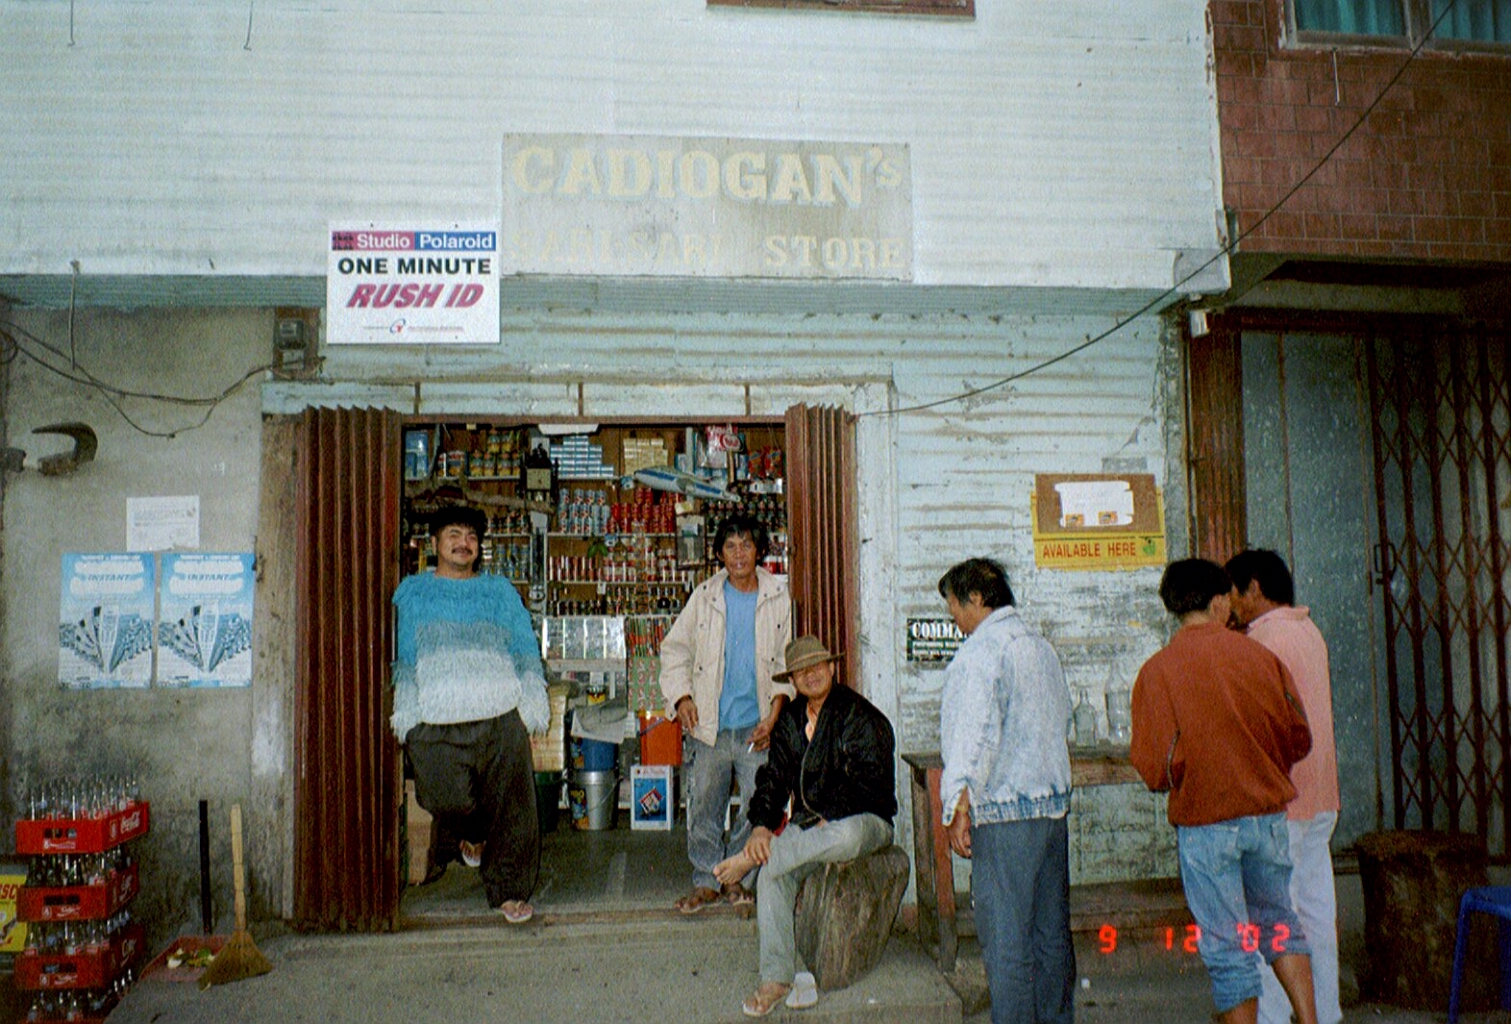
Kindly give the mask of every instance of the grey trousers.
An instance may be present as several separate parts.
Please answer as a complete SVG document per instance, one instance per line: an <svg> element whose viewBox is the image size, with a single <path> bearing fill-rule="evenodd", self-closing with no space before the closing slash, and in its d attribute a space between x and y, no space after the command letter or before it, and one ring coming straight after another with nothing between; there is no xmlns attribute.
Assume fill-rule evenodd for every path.
<svg viewBox="0 0 1511 1024"><path fill-rule="evenodd" d="M761 981L791 985L796 972L795 923L795 902L803 881L826 864L849 861L891 844L893 836L893 826L873 814L864 813L802 829L790 825L772 840L769 862L761 867L757 880L757 916L759 937Z"/></svg>

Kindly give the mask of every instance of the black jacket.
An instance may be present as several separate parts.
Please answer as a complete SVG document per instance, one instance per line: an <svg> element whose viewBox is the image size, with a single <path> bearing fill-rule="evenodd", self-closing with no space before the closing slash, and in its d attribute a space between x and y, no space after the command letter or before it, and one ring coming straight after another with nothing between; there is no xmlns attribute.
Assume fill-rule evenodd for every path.
<svg viewBox="0 0 1511 1024"><path fill-rule="evenodd" d="M746 814L752 824L774 830L781 825L791 795L793 821L805 827L817 819L836 820L867 811L890 823L898 810L895 792L894 734L890 723L876 707L846 686L836 683L822 705L811 742L806 736L807 700L801 695L785 704L773 732L767 762L757 772L755 789Z"/></svg>

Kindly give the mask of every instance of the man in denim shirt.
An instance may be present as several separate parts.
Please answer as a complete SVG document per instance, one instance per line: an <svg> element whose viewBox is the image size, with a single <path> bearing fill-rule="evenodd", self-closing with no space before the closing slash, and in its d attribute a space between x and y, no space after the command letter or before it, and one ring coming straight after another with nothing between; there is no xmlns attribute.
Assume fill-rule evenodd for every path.
<svg viewBox="0 0 1511 1024"><path fill-rule="evenodd" d="M954 852L973 860L972 881L977 924L991 997L993 1024L1068 1024L1072 1021L1075 959L1069 924L1068 836L1067 818L1071 789L1067 731L1072 705L1058 657L1048 642L1019 617L1004 568L995 560L976 558L955 565L937 584L955 622L967 638L946 670L941 707L942 817Z"/></svg>

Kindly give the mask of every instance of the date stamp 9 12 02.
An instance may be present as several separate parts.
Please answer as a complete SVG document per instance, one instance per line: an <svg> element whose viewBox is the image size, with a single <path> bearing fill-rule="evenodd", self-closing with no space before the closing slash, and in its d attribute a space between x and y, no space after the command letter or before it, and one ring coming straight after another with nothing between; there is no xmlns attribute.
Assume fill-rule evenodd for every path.
<svg viewBox="0 0 1511 1024"><path fill-rule="evenodd" d="M1098 952L1106 956L1117 953L1121 942L1134 938L1140 938L1152 932L1155 940L1167 951L1194 954L1198 952L1202 931L1197 924L1188 924L1183 927L1167 926L1162 928L1133 930L1131 935L1125 936L1113 924L1102 924L1097 932ZM1238 943L1245 952L1260 953L1264 944L1269 948L1265 951L1277 956L1285 954L1291 931L1285 924L1276 924L1267 931L1257 924L1241 923L1236 928Z"/></svg>

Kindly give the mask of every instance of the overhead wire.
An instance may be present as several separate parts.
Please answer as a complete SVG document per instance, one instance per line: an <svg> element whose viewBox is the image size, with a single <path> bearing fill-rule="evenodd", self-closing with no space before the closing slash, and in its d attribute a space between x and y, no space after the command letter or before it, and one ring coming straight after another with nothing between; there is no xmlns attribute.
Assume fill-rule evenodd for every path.
<svg viewBox="0 0 1511 1024"><path fill-rule="evenodd" d="M1237 234L1217 252L1166 289L1106 329L1061 352L1020 371L945 397L900 408L860 412L856 417L895 416L924 411L976 397L1041 372L1095 346L1180 294L1181 288L1217 262L1234 254L1239 244L1265 224L1322 169L1365 122L1409 68L1459 0L1449 0L1397 70L1326 153L1250 226ZM216 396L187 397L130 390L111 385L78 365L73 352L73 302L71 293L69 322L70 352L66 354L9 320L0 323L55 355L68 358L74 370L65 370L28 351L12 333L0 326L0 335L9 350L0 354L0 363L11 363L18 353L58 376L98 391L129 426L150 437L172 438L206 424L217 406L256 375L278 368L274 363L254 367ZM121 405L121 399L135 399L207 408L198 423L166 431L151 430L136 422ZM79 264L73 263L75 288Z"/></svg>
<svg viewBox="0 0 1511 1024"><path fill-rule="evenodd" d="M1249 227L1239 233L1212 256L1145 304L1101 332L1062 352L1018 372L946 397L895 409L874 410L857 413L857 418L880 416L900 416L966 400L1003 387L1054 366L1105 340L1179 294L1182 287L1218 261L1232 255L1243 240L1249 237L1267 222L1319 172L1360 128L1415 61L1422 49L1435 35L1438 27L1459 0L1449 0L1391 77L1326 153ZM1246 289L1227 300L1235 301L1250 290Z"/></svg>
<svg viewBox="0 0 1511 1024"><path fill-rule="evenodd" d="M171 439L185 432L202 427L209 421L217 406L258 375L277 368L273 363L253 367L217 394L206 396L185 396L128 389L111 384L75 363L74 369L52 363L43 355L28 349L29 344L65 362L71 361L70 354L31 333L12 320L0 320L0 363L11 364L19 355L58 377L97 391L116 411L129 426L146 436ZM122 400L131 399L205 409L204 415L196 422L170 430L155 430L140 423L122 406Z"/></svg>

